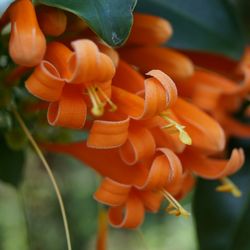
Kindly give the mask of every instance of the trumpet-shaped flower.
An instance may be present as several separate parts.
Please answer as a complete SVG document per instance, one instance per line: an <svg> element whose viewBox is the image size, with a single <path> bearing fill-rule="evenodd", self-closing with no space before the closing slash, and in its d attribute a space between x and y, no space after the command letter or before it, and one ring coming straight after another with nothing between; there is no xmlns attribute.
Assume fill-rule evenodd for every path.
<svg viewBox="0 0 250 250"><path fill-rule="evenodd" d="M51 102L48 111L48 120L51 125L55 125L72 128L82 128L85 122L87 113L87 102L92 104L91 111L93 115L98 116L102 115L104 111L104 107L106 103L113 105L110 101L111 80L115 72L114 66L110 58L106 55L100 52L95 44L89 40L76 40L72 45L74 52L69 49L63 44L55 42L49 44L44 58L26 82L26 87L30 93L45 101ZM111 107L115 109L116 106Z"/></svg>
<svg viewBox="0 0 250 250"><path fill-rule="evenodd" d="M35 10L30 0L16 0L8 9L8 13L11 23L11 34L9 44L9 51L10 55L14 62L20 65L31 67L39 64L43 57L46 49L46 41L37 21Z"/></svg>

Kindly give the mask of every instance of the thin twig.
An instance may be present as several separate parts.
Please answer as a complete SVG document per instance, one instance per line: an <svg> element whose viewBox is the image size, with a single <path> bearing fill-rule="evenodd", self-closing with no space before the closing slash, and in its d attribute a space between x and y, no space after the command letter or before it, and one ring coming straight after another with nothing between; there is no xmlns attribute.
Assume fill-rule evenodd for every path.
<svg viewBox="0 0 250 250"><path fill-rule="evenodd" d="M22 118L19 114L15 107L12 107L13 114L14 114L20 126L24 132L43 164L47 172L52 183L57 196L57 197L60 207L63 220L66 237L67 244L68 248L68 250L72 250L70 236L68 224L65 210L61 194L54 176L48 163L38 145L31 134L29 130L25 124Z"/></svg>

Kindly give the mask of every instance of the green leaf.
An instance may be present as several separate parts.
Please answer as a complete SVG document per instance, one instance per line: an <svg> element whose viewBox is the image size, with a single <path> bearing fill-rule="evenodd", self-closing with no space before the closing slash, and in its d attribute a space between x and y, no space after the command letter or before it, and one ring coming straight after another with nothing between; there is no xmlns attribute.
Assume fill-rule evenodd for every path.
<svg viewBox="0 0 250 250"><path fill-rule="evenodd" d="M241 23L242 28L244 32L248 42L250 41L250 14L249 16L250 8L250 1L248 0L230 0L231 4L232 3L236 10L238 14L240 23Z"/></svg>
<svg viewBox="0 0 250 250"><path fill-rule="evenodd" d="M11 184L15 186L18 186L22 179L23 173L23 169L25 160L24 151L15 151L10 149L5 142L5 141L1 136L0 139L0 180Z"/></svg>
<svg viewBox="0 0 250 250"><path fill-rule="evenodd" d="M167 0L139 0L135 11L149 13L156 15L161 16L169 20L173 26L174 33L172 38L168 43L168 45L176 48L197 50L206 51L223 54L238 60L243 51L244 45L244 37L236 16L232 7L228 1L224 0L177 0L173 1Z"/></svg>
<svg viewBox="0 0 250 250"><path fill-rule="evenodd" d="M242 198L235 198L229 194L216 192L215 189L219 184L219 182L212 181L199 180L198 185L196 189L193 207L194 214L196 221L197 234L199 242L200 250L246 250L250 249L250 240L249 235L250 221L249 217L250 211L250 171L249 167L250 161L249 156L244 166L241 171L230 179L234 181L242 192ZM245 149L246 154L250 151L250 147Z"/></svg>
<svg viewBox="0 0 250 250"><path fill-rule="evenodd" d="M13 0L1 0L0 3L0 18L2 15L11 3L15 1Z"/></svg>
<svg viewBox="0 0 250 250"><path fill-rule="evenodd" d="M129 34L131 27L133 18L132 11L136 4L136 0L90 0L92 1L86 0L37 0L36 2L63 9L67 11L71 12L76 15L85 20L91 29L107 43L111 46L114 47L122 45L126 40Z"/></svg>

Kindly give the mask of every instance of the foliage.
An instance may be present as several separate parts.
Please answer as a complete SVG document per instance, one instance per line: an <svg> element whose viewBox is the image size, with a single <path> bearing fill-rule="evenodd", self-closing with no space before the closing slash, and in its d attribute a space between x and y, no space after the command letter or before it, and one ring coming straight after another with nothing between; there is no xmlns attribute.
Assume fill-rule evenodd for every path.
<svg viewBox="0 0 250 250"><path fill-rule="evenodd" d="M37 2L51 6L63 9L73 13L83 19L101 38L111 46L120 46L124 43L127 38L129 34L132 23L132 11L136 3L136 0L126 0L122 1L118 0L98 0L92 1L84 0L80 1L76 0L70 0L66 1L58 0L37 0Z"/></svg>

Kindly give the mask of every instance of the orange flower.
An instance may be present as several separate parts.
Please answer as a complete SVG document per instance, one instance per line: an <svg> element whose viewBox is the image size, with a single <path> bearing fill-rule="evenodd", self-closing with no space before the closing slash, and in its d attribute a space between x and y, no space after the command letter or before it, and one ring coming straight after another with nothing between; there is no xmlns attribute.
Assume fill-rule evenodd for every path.
<svg viewBox="0 0 250 250"><path fill-rule="evenodd" d="M125 47L120 49L119 52L121 58L125 60L129 63L137 67L141 73L145 73L153 69L158 69L162 71L168 75L174 80L181 80L191 76L194 70L194 67L190 59L182 54L172 49L161 47L158 45L167 41L172 34L172 29L170 24L165 20L159 17L142 14L134 13L134 23L132 28L130 37Z"/></svg>
<svg viewBox="0 0 250 250"><path fill-rule="evenodd" d="M236 112L240 107L245 96L249 93L250 89L249 69L245 68L244 72L245 76L243 83L238 83L223 76L216 73L200 69L195 71L194 75L185 81L178 85L180 89L182 89L181 93L183 96L191 98L192 102L206 111L212 114L220 123L226 131L228 135L232 135L244 137L250 137L250 127L239 122L232 117L232 113Z"/></svg>
<svg viewBox="0 0 250 250"><path fill-rule="evenodd" d="M217 121L198 107L200 107L217 117L235 111L238 107L238 101L249 92L248 63L243 63L240 68L245 75L244 85L237 85L233 81L201 69L194 69L193 63L184 55L171 49L158 47L173 34L169 23L161 18L140 14L135 16L134 26L125 48L119 49L120 56L133 66L120 59L116 52L102 43L86 39L77 40L71 43L73 50L58 42L49 43L44 57L26 82L26 87L30 93L41 99L50 103L47 117L50 124L60 126L79 129L83 128L88 114L88 137L86 141L64 144L42 144L43 148L52 152L66 153L76 158L96 171L105 178L95 194L96 200L109 206L109 221L114 227L135 228L143 222L145 211L157 212L164 197L169 201L168 213L176 215L189 215L176 200L185 196L192 188L195 182L195 176L211 179L219 179L222 183L217 190L231 192L237 197L241 193L227 177L235 172L244 164L244 154L242 149L234 149L229 160L214 158L225 149L226 136L223 129ZM227 98L236 104L233 109L222 105L222 98ZM176 81L182 97L189 98L189 102L178 96L176 86L171 77ZM46 28L46 19L41 18L39 13L39 20L44 31ZM140 73L145 74L149 77L145 79ZM110 110L106 109L104 105L110 105Z"/></svg>
<svg viewBox="0 0 250 250"><path fill-rule="evenodd" d="M29 78L26 82L26 87L29 92L43 100L51 102L48 111L48 120L51 125L55 125L72 128L82 128L85 122L87 113L87 103L92 102L92 114L98 116L102 115L104 111L104 106L107 102L112 105L109 98L111 89L111 80L115 72L114 66L110 58L99 51L96 45L91 40L79 40L72 42L73 52L61 43L54 42L48 45L44 59Z"/></svg>
<svg viewBox="0 0 250 250"><path fill-rule="evenodd" d="M38 24L34 8L30 0L17 0L13 3L12 3L8 10L9 17L11 22L11 33L9 45L9 52L11 57L15 63L25 66L31 67L39 64L43 57L46 49L46 41L44 36Z"/></svg>
<svg viewBox="0 0 250 250"><path fill-rule="evenodd" d="M58 36L62 34L65 31L67 23L67 17L63 11L56 8L41 5L36 8L37 18L41 29L45 35Z"/></svg>

